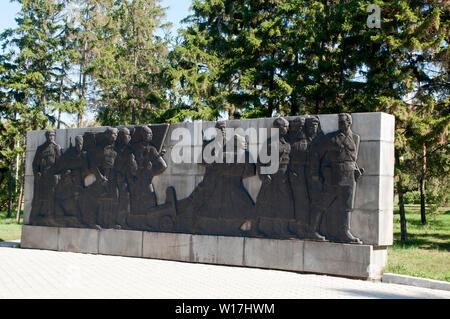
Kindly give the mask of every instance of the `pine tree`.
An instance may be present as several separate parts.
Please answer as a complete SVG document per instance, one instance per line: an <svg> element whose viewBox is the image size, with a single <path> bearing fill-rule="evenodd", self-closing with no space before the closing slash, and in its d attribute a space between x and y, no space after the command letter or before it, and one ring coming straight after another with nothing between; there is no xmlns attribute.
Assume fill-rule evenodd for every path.
<svg viewBox="0 0 450 319"><path fill-rule="evenodd" d="M74 54L72 60L73 66L76 76L74 80L74 95L73 99L77 106L77 127L82 127L86 111L95 111L99 96L95 78L90 67L96 56L96 52L101 48L99 41L106 31L107 27L105 17L105 11L112 5L112 1L106 0L72 0L69 7L70 9L70 24L72 27L72 38Z"/></svg>
<svg viewBox="0 0 450 319"><path fill-rule="evenodd" d="M279 104L282 104L285 96L291 89L283 79L283 71L280 64L284 55L279 43L284 37L287 20L277 16L282 3L278 1L245 1L239 2L222 0L220 1L194 1L193 6L194 14L185 20L191 25L182 32L181 45L175 48L172 60L171 78L178 81L181 94L181 104L185 104L184 109L186 115L217 117L224 110L231 119L239 111L244 111L242 116L247 117L270 116L279 110Z"/></svg>
<svg viewBox="0 0 450 319"><path fill-rule="evenodd" d="M445 59L448 55L448 20L444 17L449 13L445 9L445 4L438 1L401 1L395 2L380 2L384 16L382 28L376 35L371 36L366 48L367 84L363 98L371 111L384 111L394 114L403 125L404 137L396 133L397 141L404 141L408 146L397 144L396 149L399 157L407 157L411 168L410 173L416 177L421 195L421 209L422 223L426 223L425 207L426 181L430 179L429 165L433 166L428 155L431 150L446 147L449 121L448 100L448 70ZM444 152L433 153L435 163L448 160L448 155ZM441 187L448 188L444 183ZM444 157L438 159L438 154Z"/></svg>
<svg viewBox="0 0 450 319"><path fill-rule="evenodd" d="M90 74L95 78L99 88L101 100L98 111L98 117L102 124L134 124L154 121L157 117L158 112L167 107L166 89L161 73L165 66L167 53L167 41L154 33L165 26L162 22L165 13L155 0L122 0L120 1L106 1L102 3L104 15L100 17L103 22L97 32L95 55L89 66Z"/></svg>
<svg viewBox="0 0 450 319"><path fill-rule="evenodd" d="M63 104L63 96L66 90L64 79L67 68L67 62L61 42L64 26L63 15L64 1L48 0L17 0L22 6L16 19L17 23L17 28L5 30L0 36L3 52L1 63L0 85L3 97L1 110L2 126L0 141L2 145L1 156L1 164L3 168L9 167L9 179L15 181L10 188L9 215L12 207L12 200L16 193L22 193L24 169L23 160L23 154L25 150L25 141L26 131L30 129L43 129L56 123L55 110L68 111ZM65 99L67 103L69 98L67 95ZM21 207L21 198L18 206Z"/></svg>

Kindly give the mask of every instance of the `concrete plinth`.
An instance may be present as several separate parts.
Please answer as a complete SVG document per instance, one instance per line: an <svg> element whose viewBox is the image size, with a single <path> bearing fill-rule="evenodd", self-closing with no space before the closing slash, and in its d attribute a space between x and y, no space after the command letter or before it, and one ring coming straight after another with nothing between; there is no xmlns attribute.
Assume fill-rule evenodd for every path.
<svg viewBox="0 0 450 319"><path fill-rule="evenodd" d="M59 228L50 227L38 226L23 225L22 231L21 242L21 248L31 248L53 250L58 250L58 246Z"/></svg>
<svg viewBox="0 0 450 319"><path fill-rule="evenodd" d="M189 234L171 233L146 232L123 230L97 230L85 229L30 226L24 225L21 248L35 248L109 255L128 256L189 262L251 267L324 274L363 279L376 280L380 279L387 260L387 248L374 249L372 245L359 245L309 241L292 239L288 240L221 236L210 236Z"/></svg>

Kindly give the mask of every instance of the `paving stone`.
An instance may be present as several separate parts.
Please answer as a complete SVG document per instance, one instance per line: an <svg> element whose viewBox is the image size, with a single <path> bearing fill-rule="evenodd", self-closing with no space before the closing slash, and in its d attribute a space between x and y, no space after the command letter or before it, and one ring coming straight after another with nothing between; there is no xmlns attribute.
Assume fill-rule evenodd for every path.
<svg viewBox="0 0 450 319"><path fill-rule="evenodd" d="M450 291L450 282L441 281L415 277L404 275L395 274L389 273L385 273L387 274L383 274L382 280L383 282L401 284L411 286L422 287L426 288L443 290Z"/></svg>
<svg viewBox="0 0 450 319"><path fill-rule="evenodd" d="M357 280L337 277L295 273L296 272L251 268L222 266L151 259L85 254L44 250L0 248L0 272L7 275L0 276L0 298L16 299L29 298L45 299L49 298L68 299L175 299L318 299L402 299L408 298L450 299L450 291L438 290L412 286Z"/></svg>

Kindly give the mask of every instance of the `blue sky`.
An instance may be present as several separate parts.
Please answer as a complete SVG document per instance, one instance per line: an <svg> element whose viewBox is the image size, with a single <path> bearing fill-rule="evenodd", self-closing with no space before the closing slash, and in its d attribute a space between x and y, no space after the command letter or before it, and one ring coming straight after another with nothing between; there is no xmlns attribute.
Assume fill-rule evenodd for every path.
<svg viewBox="0 0 450 319"><path fill-rule="evenodd" d="M176 30L182 26L179 22L191 13L189 10L192 2L191 0L162 0L159 4L163 7L170 7L166 11L167 18L166 16L167 21L174 23L172 29L175 33Z"/></svg>
<svg viewBox="0 0 450 319"><path fill-rule="evenodd" d="M186 17L189 13L189 8L191 4L192 0L162 0L159 4L163 7L169 7L166 12L168 21L173 23L172 31L174 32L182 25L178 22ZM16 14L20 9L19 3L15 1L11 2L8 0L0 0L0 33L7 28L11 28L16 26L16 23L14 19Z"/></svg>

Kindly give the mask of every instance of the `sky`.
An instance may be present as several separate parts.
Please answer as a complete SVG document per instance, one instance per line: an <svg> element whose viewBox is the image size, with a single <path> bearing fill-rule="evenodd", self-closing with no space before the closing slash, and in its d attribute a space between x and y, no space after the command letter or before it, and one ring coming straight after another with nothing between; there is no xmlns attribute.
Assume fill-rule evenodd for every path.
<svg viewBox="0 0 450 319"><path fill-rule="evenodd" d="M163 7L169 7L166 11L166 17L167 21L173 23L172 30L175 34L177 29L181 28L183 25L179 22L193 12L188 11L190 6L191 6L192 0L162 0L159 4Z"/></svg>
<svg viewBox="0 0 450 319"><path fill-rule="evenodd" d="M166 18L168 22L173 22L172 30L174 34L177 32L175 31L183 25L179 21L183 19L189 14L189 8L191 4L192 0L162 0L159 4L163 7L168 7L166 12L167 16ZM14 19L16 14L20 9L20 4L16 1L4 0L0 0L0 32L2 32L6 29L15 27L16 23Z"/></svg>

